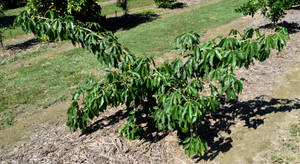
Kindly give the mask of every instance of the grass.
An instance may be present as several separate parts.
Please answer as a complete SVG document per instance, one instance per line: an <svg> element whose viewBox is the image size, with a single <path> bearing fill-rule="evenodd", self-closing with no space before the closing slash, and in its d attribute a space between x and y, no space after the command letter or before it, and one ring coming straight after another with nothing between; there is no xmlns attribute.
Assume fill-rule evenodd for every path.
<svg viewBox="0 0 300 164"><path fill-rule="evenodd" d="M52 55L49 57L36 60L28 65L21 64L19 67L6 71L1 70L0 73L0 124L0 128L10 124L17 113L24 113L26 109L19 108L22 105L33 105L46 107L59 100L60 99L64 99L70 95L79 84L85 81L90 75L90 71L101 67L96 60L91 60L92 56L85 51L77 48L73 50Z"/></svg>
<svg viewBox="0 0 300 164"><path fill-rule="evenodd" d="M144 15L151 14L155 14L161 12L162 10L147 9L140 9L142 10L137 10L132 13L135 14L146 14Z"/></svg>
<svg viewBox="0 0 300 164"><path fill-rule="evenodd" d="M17 36L26 34L19 25L18 27L12 28L10 28L4 31L3 35L4 37L4 39L8 39L17 37Z"/></svg>
<svg viewBox="0 0 300 164"><path fill-rule="evenodd" d="M22 55L19 57L31 61L30 65L25 64L6 70L1 69L3 67L9 68L10 64L19 63L23 63L17 58L5 63L0 67L0 127L4 127L13 124L15 117L22 113L26 112L28 105L33 105L35 109L40 106L46 107L56 102L70 96L77 86L90 76L90 72L101 69L101 67L94 58L82 49L77 49L52 55L46 58L38 58L37 56L46 54L56 49L50 48ZM224 1L177 14L147 23L117 34L123 44L139 55L160 55L168 51L172 48L172 42L176 36L186 31L192 31L203 32L209 29L229 22L240 16L232 10L242 1L228 0ZM143 4L142 2L153 3L153 0L139 0L136 6ZM133 0L129 3L136 2L138 0Z"/></svg>
<svg viewBox="0 0 300 164"><path fill-rule="evenodd" d="M7 15L17 15L24 10L25 10L25 7L21 7L21 8L12 9L4 11L4 14Z"/></svg>
<svg viewBox="0 0 300 164"><path fill-rule="evenodd" d="M109 1L111 0L96 0L99 2L104 2Z"/></svg>
<svg viewBox="0 0 300 164"><path fill-rule="evenodd" d="M273 163L299 163L300 161L300 119L299 122L295 124L292 124L290 127L288 135L282 137L282 142L280 146L278 146L276 150L272 150L271 152L270 159L272 162Z"/></svg>
<svg viewBox="0 0 300 164"><path fill-rule="evenodd" d="M228 23L233 20L239 17L239 15L235 13L234 9L246 0L235 1L237 0L225 0L218 3L212 4L191 10L191 11L181 13L174 16L166 17L153 21L153 22L144 24L130 30L122 32L118 34L119 40L136 54L141 55L149 55L154 56L161 55L168 51L172 49L172 44L176 36L188 31L193 31L203 33L210 28L212 28Z"/></svg>
<svg viewBox="0 0 300 164"><path fill-rule="evenodd" d="M4 39L14 38L19 35L24 35L25 33L21 28L21 27L12 28L13 20L15 15L17 15L25 9L25 7L21 7L21 8L12 9L4 11L5 16L10 19L8 19L2 18L1 21L8 21L3 23L5 23L10 22L5 26L9 26L8 27L7 29L4 29L4 31L3 35ZM0 30L3 30L3 27L1 27Z"/></svg>
<svg viewBox="0 0 300 164"><path fill-rule="evenodd" d="M138 8L151 5L155 3L154 2L153 0L128 0L128 10L136 8ZM102 14L105 15L110 15L115 13L116 10L118 13L122 13L123 15L122 9L118 7L116 7L116 3L113 3L108 5L102 6ZM122 14L117 14L120 15Z"/></svg>

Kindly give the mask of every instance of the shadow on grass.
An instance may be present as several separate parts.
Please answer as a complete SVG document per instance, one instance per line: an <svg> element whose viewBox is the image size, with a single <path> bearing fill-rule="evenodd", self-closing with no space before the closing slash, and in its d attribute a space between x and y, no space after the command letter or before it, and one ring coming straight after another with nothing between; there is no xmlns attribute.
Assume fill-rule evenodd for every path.
<svg viewBox="0 0 300 164"><path fill-rule="evenodd" d="M13 25L14 21L14 19L17 17L14 15L10 16L6 16L0 17L0 27L11 27Z"/></svg>
<svg viewBox="0 0 300 164"><path fill-rule="evenodd" d="M32 39L28 40L24 42L16 44L10 45L5 46L5 49L8 50L22 50L22 51L30 48L40 43L41 42L37 39Z"/></svg>
<svg viewBox="0 0 300 164"><path fill-rule="evenodd" d="M285 21L278 23L278 25L283 27L287 28L288 32L291 34L296 33L300 31L300 25L297 23L293 23L295 22L290 23ZM261 26L258 28L265 29L272 29L274 27L273 24L267 24L262 26Z"/></svg>
<svg viewBox="0 0 300 164"><path fill-rule="evenodd" d="M234 125L239 121L244 122L244 126L248 128L255 129L260 126L264 124L264 119L265 118L261 117L271 113L284 112L289 112L295 109L300 109L300 100L276 99L271 97L265 96L259 96L252 100L241 102L232 101L228 102L223 98L220 99L222 104L220 109L218 112L210 114L204 117L204 129L200 129L200 136L209 143L209 149L203 157L196 157L195 159L199 161L202 160L208 161L212 160L222 152L228 152L232 147L232 141L233 141L231 137L226 137L219 135L225 133L229 135L231 134L230 127ZM90 126L82 135L88 135L98 130L106 127L111 126L127 118L129 113L123 110L119 110L114 114L108 117L105 117L97 121ZM167 136L167 132L157 132L156 127L148 127L144 134L143 138L145 139L145 142L150 142L154 143L159 141Z"/></svg>
<svg viewBox="0 0 300 164"><path fill-rule="evenodd" d="M296 5L292 7L291 10L300 10L300 5Z"/></svg>
<svg viewBox="0 0 300 164"><path fill-rule="evenodd" d="M107 18L104 26L107 30L115 32L119 30L127 30L135 27L141 24L148 22L150 22L158 18L158 15L156 14L130 14L126 15L123 15L123 16Z"/></svg>
<svg viewBox="0 0 300 164"><path fill-rule="evenodd" d="M174 4L171 9L179 9L187 7L187 4L186 3L178 2Z"/></svg>

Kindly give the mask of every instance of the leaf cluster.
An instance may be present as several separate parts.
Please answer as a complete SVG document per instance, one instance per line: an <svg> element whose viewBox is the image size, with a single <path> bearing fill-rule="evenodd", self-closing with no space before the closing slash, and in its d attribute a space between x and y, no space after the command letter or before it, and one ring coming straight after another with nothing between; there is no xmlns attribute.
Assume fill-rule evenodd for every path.
<svg viewBox="0 0 300 164"><path fill-rule="evenodd" d="M27 32L31 32L35 34L36 37L43 40L52 41L71 40L74 45L77 44L81 45L81 47L86 49L94 54L100 62L110 66L117 67L127 55L130 59L131 54L124 48L118 43L117 38L112 32L105 31L99 24L91 22L83 23L74 19L74 17L60 17L56 15L52 12L48 12L44 17L33 15L27 10L21 13L15 20L15 24L21 25L22 29Z"/></svg>
<svg viewBox="0 0 300 164"><path fill-rule="evenodd" d="M175 5L177 1L178 0L154 0L155 3L158 8L167 8L172 9Z"/></svg>

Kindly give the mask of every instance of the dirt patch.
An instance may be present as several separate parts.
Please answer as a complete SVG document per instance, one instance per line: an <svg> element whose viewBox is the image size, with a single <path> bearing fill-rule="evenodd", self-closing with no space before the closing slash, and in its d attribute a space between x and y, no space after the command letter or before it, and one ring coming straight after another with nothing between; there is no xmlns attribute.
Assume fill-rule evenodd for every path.
<svg viewBox="0 0 300 164"><path fill-rule="evenodd" d="M65 117L67 106L68 108L69 102L70 101L65 101L67 102L61 102L54 105L46 109L43 109L37 110L29 117L23 120L18 121L14 125L7 128L3 130L1 130L0 137L0 152L1 154L12 150L12 146L21 141L23 142L29 140L31 135L41 128L39 127L46 122L49 125L47 126L54 125L62 124L61 118Z"/></svg>
<svg viewBox="0 0 300 164"><path fill-rule="evenodd" d="M297 91L299 85L300 39L300 33L297 31L291 34L291 39L288 43L288 46L278 55L273 55L270 59L263 63L257 63L248 70L239 70L238 74L247 79L244 85L244 91L240 96L238 102L229 102L225 104L220 112L216 114L218 120L215 124L211 124L208 138L211 148L200 163L272 163L269 158L261 157L269 151L279 146L280 136L286 135L289 126L299 120L300 112L300 101L294 98L300 97L300 92ZM124 110L110 109L91 123L90 134L84 135L77 133L70 134L66 126L62 124L64 116L60 116L61 120L55 120L53 124L44 123L32 137L30 141L18 146L12 151L4 155L5 146L1 148L0 161L23 163L134 163L192 163L197 161L188 159L184 154L182 147L178 143L178 139L175 133L170 134L166 136L162 134L153 134L152 138L131 142L124 138L118 135L118 131L122 125L126 120L126 113ZM300 10L290 10L284 21L300 24ZM242 23L237 21L229 25L225 25L224 28L219 27L217 31L224 32L231 27L236 28L237 23L241 28L248 23L248 18ZM267 22L262 19L259 19L249 25L257 27L265 26ZM65 111L66 107L62 106L60 111ZM213 30L207 35L214 33ZM290 161L295 163L298 161Z"/></svg>

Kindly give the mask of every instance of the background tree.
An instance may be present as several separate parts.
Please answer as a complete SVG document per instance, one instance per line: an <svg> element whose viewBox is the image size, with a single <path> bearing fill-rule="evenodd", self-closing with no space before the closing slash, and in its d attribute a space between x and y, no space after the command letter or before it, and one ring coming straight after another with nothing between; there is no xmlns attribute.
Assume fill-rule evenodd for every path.
<svg viewBox="0 0 300 164"><path fill-rule="evenodd" d="M123 12L124 10L124 15L127 15L128 11L128 5L127 0L117 0L117 6L121 8L122 8Z"/></svg>
<svg viewBox="0 0 300 164"><path fill-rule="evenodd" d="M177 1L178 0L154 0L155 3L157 7L162 8L173 8L175 5Z"/></svg>
<svg viewBox="0 0 300 164"><path fill-rule="evenodd" d="M247 15L251 15L252 17L258 12L273 23L273 25L277 24L285 15L286 14L285 11L286 10L290 9L293 5L299 4L299 0L248 0L247 2L238 8L237 7L236 12L239 12L246 16Z"/></svg>

